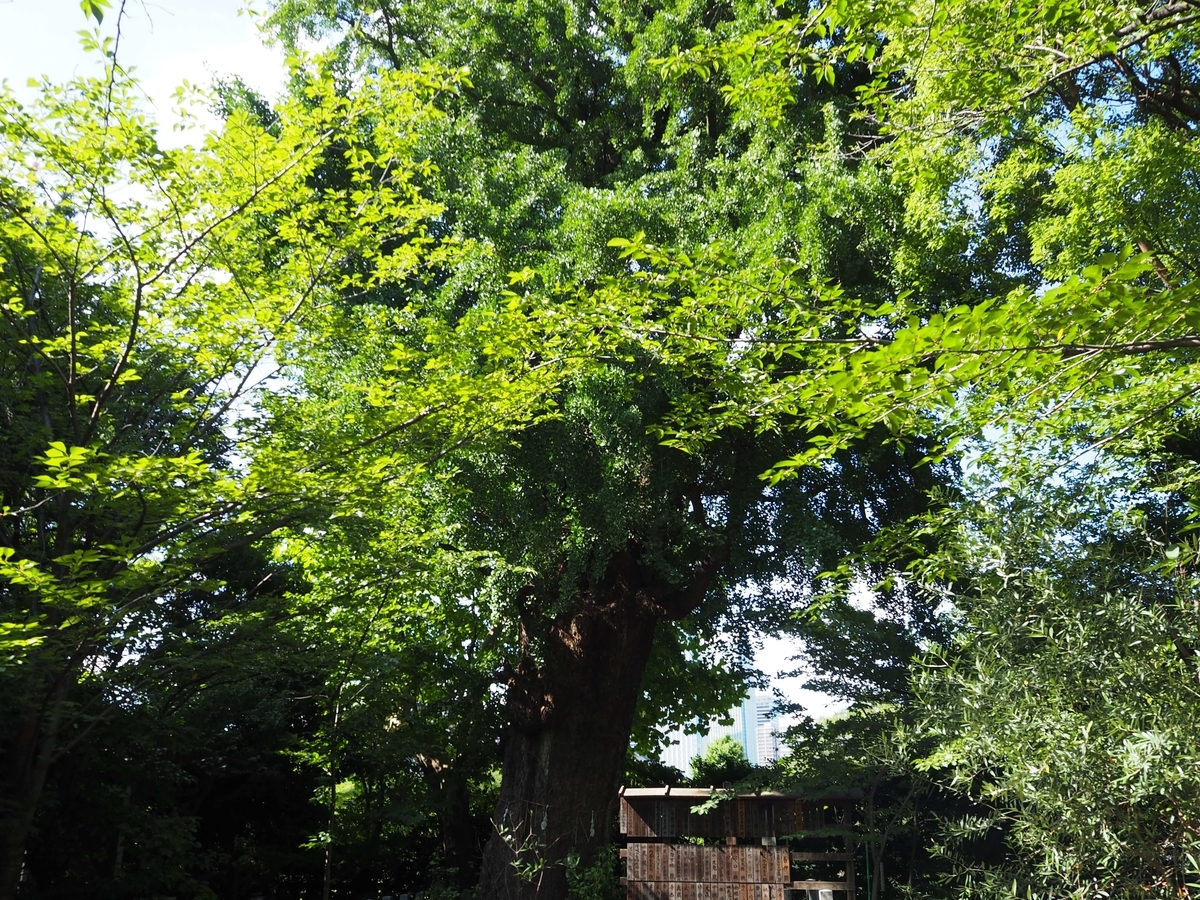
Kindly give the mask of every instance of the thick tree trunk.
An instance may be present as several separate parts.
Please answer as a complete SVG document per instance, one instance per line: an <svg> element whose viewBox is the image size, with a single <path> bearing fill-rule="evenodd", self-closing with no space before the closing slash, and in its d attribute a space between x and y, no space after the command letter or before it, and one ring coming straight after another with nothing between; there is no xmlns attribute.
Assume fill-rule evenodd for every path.
<svg viewBox="0 0 1200 900"><path fill-rule="evenodd" d="M572 621L582 631L573 635L575 647L559 641L538 674L527 672L522 680L544 683L544 721L532 721L520 713L510 724L506 741L500 800L494 817L495 831L485 850L481 885L483 898L563 898L566 893L565 859L573 850L586 863L596 848L609 840L642 675L650 654L657 618L645 612L621 608L627 605L615 597L606 617L600 610L587 609ZM510 698L528 691L510 685Z"/></svg>
<svg viewBox="0 0 1200 900"><path fill-rule="evenodd" d="M668 585L642 571L635 547L616 554L603 581L581 590L569 612L552 621L537 663L527 654L508 683L509 727L506 740L500 799L493 819L494 831L484 853L479 895L486 900L563 900L567 890L566 860L575 855L583 866L610 840L635 710L659 619L684 615L702 599L716 566L700 566L688 586Z"/></svg>

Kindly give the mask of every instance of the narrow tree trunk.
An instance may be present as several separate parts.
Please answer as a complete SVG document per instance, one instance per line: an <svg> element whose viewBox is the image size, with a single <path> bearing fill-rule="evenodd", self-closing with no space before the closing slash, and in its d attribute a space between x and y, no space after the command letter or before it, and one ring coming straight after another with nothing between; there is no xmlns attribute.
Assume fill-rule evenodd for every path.
<svg viewBox="0 0 1200 900"><path fill-rule="evenodd" d="M479 857L479 843L474 820L471 813L469 782L452 766L446 773L442 790L442 815L441 830L443 859L447 867L454 870L452 881L457 888L464 889L469 888L476 872L476 863Z"/></svg>
<svg viewBox="0 0 1200 900"><path fill-rule="evenodd" d="M38 710L28 710L18 727L8 754L5 790L0 809L0 900L16 900L24 862L25 847L44 788L48 772L56 749L59 717L66 690L66 679L60 679L49 702L48 715L43 719Z"/></svg>
<svg viewBox="0 0 1200 900"><path fill-rule="evenodd" d="M0 900L12 900L16 898L23 866L25 845L36 801L34 794L36 743L36 721L21 723L9 752L9 768L5 778L6 784L0 812Z"/></svg>
<svg viewBox="0 0 1200 900"><path fill-rule="evenodd" d="M482 900L563 900L567 890L566 863L570 855L586 866L610 839L636 706L659 618L683 616L702 599L716 566L699 566L692 583L681 588L663 583L641 569L636 548L616 554L602 583L581 590L570 612L551 622L538 664L527 654L508 682L509 727L506 738L500 798L493 820L494 832L484 852L480 886Z"/></svg>
<svg viewBox="0 0 1200 900"><path fill-rule="evenodd" d="M418 760L422 766L430 793L437 797L440 827L442 871L435 880L431 889L445 889L448 883L461 890L467 889L478 876L479 841L471 808L470 785L455 763L436 758L419 755Z"/></svg>
<svg viewBox="0 0 1200 900"><path fill-rule="evenodd" d="M0 840L0 900L13 900L17 896L23 864L24 850L24 832L17 827L15 812L13 818L4 822L4 833Z"/></svg>

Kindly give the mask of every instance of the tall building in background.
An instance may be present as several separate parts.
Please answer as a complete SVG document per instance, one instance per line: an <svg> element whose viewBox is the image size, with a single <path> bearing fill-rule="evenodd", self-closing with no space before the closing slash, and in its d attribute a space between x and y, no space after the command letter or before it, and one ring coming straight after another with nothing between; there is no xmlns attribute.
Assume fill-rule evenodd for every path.
<svg viewBox="0 0 1200 900"><path fill-rule="evenodd" d="M756 710L756 737L758 765L767 765L775 762L781 757L781 723L774 710L775 700L771 695L755 692Z"/></svg>
<svg viewBox="0 0 1200 900"><path fill-rule="evenodd" d="M663 761L690 776L692 758L703 754L712 743L726 736L732 737L742 745L752 765L768 765L780 757L779 722L771 715L774 699L771 695L752 689L740 705L731 709L727 715L733 721L726 726L715 719L706 732L688 734L680 728L667 735L668 743L659 757Z"/></svg>

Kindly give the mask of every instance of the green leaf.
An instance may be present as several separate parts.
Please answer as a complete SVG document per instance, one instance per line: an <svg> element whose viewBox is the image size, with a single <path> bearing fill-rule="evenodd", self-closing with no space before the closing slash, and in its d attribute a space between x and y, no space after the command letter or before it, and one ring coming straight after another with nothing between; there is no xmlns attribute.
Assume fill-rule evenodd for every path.
<svg viewBox="0 0 1200 900"><path fill-rule="evenodd" d="M111 5L110 0L81 0L80 6L85 15L93 17L99 26L103 21L105 10L111 9Z"/></svg>

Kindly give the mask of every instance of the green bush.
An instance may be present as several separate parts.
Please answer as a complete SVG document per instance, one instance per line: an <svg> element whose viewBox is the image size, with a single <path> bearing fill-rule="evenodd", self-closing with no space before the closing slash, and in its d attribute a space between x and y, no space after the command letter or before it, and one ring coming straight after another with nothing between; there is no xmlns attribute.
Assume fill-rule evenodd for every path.
<svg viewBox="0 0 1200 900"><path fill-rule="evenodd" d="M727 783L735 783L745 778L754 770L741 744L732 737L727 736L721 738L708 747L703 755L694 757L691 762L691 784L704 787L713 786L719 787Z"/></svg>
<svg viewBox="0 0 1200 900"><path fill-rule="evenodd" d="M568 868L568 900L623 900L624 892L620 884L619 855L616 847L610 845L599 852L595 860L588 866L575 865Z"/></svg>

